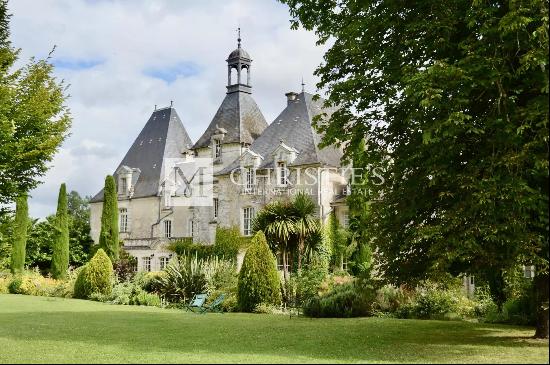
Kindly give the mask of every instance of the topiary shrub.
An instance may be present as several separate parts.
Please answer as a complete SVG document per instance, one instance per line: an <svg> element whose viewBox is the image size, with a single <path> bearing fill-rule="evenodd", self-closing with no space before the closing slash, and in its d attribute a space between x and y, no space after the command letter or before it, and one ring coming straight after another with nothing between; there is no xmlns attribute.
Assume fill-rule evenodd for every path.
<svg viewBox="0 0 550 365"><path fill-rule="evenodd" d="M269 248L267 242L264 232L258 231L252 240L251 244L245 256L238 280L238 303L241 310L247 312L252 312L260 303L267 304L279 305L281 301L280 284L280 280L277 271L275 258Z"/></svg>
<svg viewBox="0 0 550 365"><path fill-rule="evenodd" d="M113 270L112 262L111 261L103 249L99 249L90 262L82 268L77 277L74 287L74 294L75 298L88 299L92 294L97 293L107 295L111 292L112 288Z"/></svg>

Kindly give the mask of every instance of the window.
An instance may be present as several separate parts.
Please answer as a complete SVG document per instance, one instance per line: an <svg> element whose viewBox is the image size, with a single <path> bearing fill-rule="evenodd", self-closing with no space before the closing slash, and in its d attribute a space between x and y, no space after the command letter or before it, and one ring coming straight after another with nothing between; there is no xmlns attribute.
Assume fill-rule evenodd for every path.
<svg viewBox="0 0 550 365"><path fill-rule="evenodd" d="M527 266L523 266L524 275L524 279L525 278L531 279L535 277L535 268L533 265L529 265Z"/></svg>
<svg viewBox="0 0 550 365"><path fill-rule="evenodd" d="M214 142L214 158L217 158L221 157L222 147L221 140L215 139Z"/></svg>
<svg viewBox="0 0 550 365"><path fill-rule="evenodd" d="M245 191L249 193L253 192L255 183L255 172L253 168L249 167L250 168L246 168L245 177L245 183L246 183L245 187Z"/></svg>
<svg viewBox="0 0 550 365"><path fill-rule="evenodd" d="M348 228L349 226L349 214L350 213L347 212L343 213L343 226L344 228Z"/></svg>
<svg viewBox="0 0 550 365"><path fill-rule="evenodd" d="M142 265L143 271L151 272L151 257L142 257Z"/></svg>
<svg viewBox="0 0 550 365"><path fill-rule="evenodd" d="M125 195L127 194L128 186L127 182L127 178L123 177L125 178L121 178L120 182L121 180L120 194Z"/></svg>
<svg viewBox="0 0 550 365"><path fill-rule="evenodd" d="M172 221L170 220L165 220L164 223L164 237L168 238L172 237Z"/></svg>
<svg viewBox="0 0 550 365"><path fill-rule="evenodd" d="M188 222L188 231L189 237L193 237L194 235L194 228L193 221L191 218Z"/></svg>
<svg viewBox="0 0 550 365"><path fill-rule="evenodd" d="M127 210L126 208L123 208L119 209L119 228L120 232L128 232L128 217Z"/></svg>
<svg viewBox="0 0 550 365"><path fill-rule="evenodd" d="M288 181L287 180L287 170L286 163L284 162L278 162L277 167L278 165L278 181L280 186L286 186Z"/></svg>
<svg viewBox="0 0 550 365"><path fill-rule="evenodd" d="M218 214L219 202L218 198L213 198L214 217L216 219L218 218Z"/></svg>
<svg viewBox="0 0 550 365"><path fill-rule="evenodd" d="M277 270L282 271L284 270L283 260L283 256L282 253L278 253L277 256ZM286 266L287 272L290 268L290 254L291 253L287 252L286 257Z"/></svg>
<svg viewBox="0 0 550 365"><path fill-rule="evenodd" d="M164 270L166 267L168 263L169 259L168 257L160 257L159 260L159 268L160 270Z"/></svg>
<svg viewBox="0 0 550 365"><path fill-rule="evenodd" d="M243 234L246 236L250 236L252 233L252 221L254 217L254 208L250 207L243 209Z"/></svg>

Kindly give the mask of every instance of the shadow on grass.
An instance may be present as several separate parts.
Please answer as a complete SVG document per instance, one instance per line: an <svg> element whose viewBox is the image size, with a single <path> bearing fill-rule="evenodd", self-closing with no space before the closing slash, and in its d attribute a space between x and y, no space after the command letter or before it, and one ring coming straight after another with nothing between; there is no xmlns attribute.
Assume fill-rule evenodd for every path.
<svg viewBox="0 0 550 365"><path fill-rule="evenodd" d="M0 337L18 341L30 342L43 340L85 344L90 348L116 345L130 352L205 353L235 355L283 356L292 359L297 357L330 361L446 361L442 356L448 351L453 354L453 361L467 361L473 356L510 351L515 347L519 357L524 350L549 346L547 341L530 341L524 329L505 326L491 326L460 322L400 320L372 318L348 319L326 319L290 318L281 316L238 314L219 314L197 315L181 312L104 305L98 310L69 311L33 311L0 313ZM487 346L496 348L488 351Z"/></svg>

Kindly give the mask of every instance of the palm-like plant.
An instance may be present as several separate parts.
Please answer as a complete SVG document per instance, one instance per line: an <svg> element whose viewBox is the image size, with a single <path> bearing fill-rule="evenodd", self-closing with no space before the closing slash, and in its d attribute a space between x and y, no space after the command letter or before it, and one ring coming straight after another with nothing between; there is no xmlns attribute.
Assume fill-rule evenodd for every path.
<svg viewBox="0 0 550 365"><path fill-rule="evenodd" d="M288 271L286 259L289 250L293 240L291 239L295 234L295 219L291 203L287 202L276 201L265 206L256 216L253 222L253 232L263 231L266 236L268 243L274 251L278 249L282 255L284 277L286 282L288 275Z"/></svg>
<svg viewBox="0 0 550 365"><path fill-rule="evenodd" d="M298 238L298 268L300 271L302 264L302 257L304 253L306 239L309 235L313 235L319 231L319 220L315 217L316 207L310 197L303 192L299 192L296 196L292 203L292 207L294 218L294 230Z"/></svg>

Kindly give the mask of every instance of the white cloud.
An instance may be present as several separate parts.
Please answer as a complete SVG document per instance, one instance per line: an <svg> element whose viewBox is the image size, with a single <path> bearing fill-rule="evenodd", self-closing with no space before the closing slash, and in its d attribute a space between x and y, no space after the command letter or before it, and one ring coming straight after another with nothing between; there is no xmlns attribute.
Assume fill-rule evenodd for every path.
<svg viewBox="0 0 550 365"><path fill-rule="evenodd" d="M92 195L101 189L105 174L112 173L147 120L155 105L167 106L172 100L192 140L196 141L207 126L225 95L226 75L226 57L236 46L236 28L240 25L242 29L243 46L253 58L252 75L253 95L268 121L273 120L286 104L284 93L291 90L299 90L302 76L310 92L315 91L313 71L322 60L323 48L315 46L316 35L303 30L290 31L288 8L274 0L210 0L204 1L148 0L105 1L93 0L19 0L10 2L12 39L14 45L21 48L24 60L32 56L45 57L55 44L54 60L62 61L55 74L70 84L68 103L74 117L71 135L53 161L53 167L44 179L45 183L31 193L30 211L33 216L43 216L54 212L59 184L66 181L68 189L78 190L82 195ZM152 76L147 70L177 69L182 64L197 65L192 71L169 82Z"/></svg>

